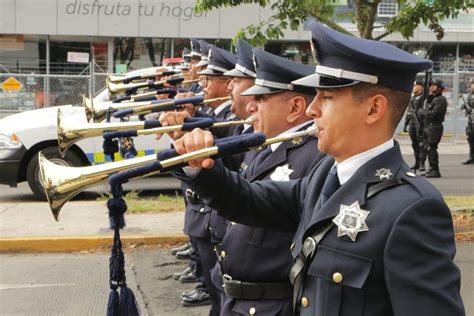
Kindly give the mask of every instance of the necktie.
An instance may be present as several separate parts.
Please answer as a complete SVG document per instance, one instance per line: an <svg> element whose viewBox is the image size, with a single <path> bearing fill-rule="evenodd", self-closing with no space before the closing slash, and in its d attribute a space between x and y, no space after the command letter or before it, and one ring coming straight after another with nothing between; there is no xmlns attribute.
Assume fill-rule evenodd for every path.
<svg viewBox="0 0 474 316"><path fill-rule="evenodd" d="M244 129L244 125L242 124L240 125L235 126L233 133L233 135L241 135Z"/></svg>
<svg viewBox="0 0 474 316"><path fill-rule="evenodd" d="M268 145L265 149L261 150L255 158L252 164L249 166L250 172L246 172L246 174L251 175L255 174L259 167L263 162L272 152L270 145L269 147Z"/></svg>
<svg viewBox="0 0 474 316"><path fill-rule="evenodd" d="M341 185L338 178L337 174L337 170L336 166L333 166L329 172L327 177L323 185L320 197L321 201L321 205L322 205L339 189Z"/></svg>

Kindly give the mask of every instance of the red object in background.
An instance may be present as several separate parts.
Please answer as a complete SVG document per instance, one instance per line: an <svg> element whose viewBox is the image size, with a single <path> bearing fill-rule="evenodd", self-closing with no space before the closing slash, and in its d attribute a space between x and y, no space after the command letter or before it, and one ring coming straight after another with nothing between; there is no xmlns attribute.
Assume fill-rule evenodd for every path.
<svg viewBox="0 0 474 316"><path fill-rule="evenodd" d="M108 46L107 43L92 43L92 45L94 52L95 55L107 55L108 50Z"/></svg>
<svg viewBox="0 0 474 316"><path fill-rule="evenodd" d="M183 62L184 61L183 58L179 57L174 57L176 58L164 58L162 61L163 66L166 66L170 64L178 64Z"/></svg>

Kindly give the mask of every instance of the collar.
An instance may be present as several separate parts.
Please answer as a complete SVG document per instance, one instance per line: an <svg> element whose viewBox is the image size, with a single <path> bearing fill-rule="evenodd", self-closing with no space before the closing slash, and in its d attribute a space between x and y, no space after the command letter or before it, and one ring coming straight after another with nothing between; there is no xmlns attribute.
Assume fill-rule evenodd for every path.
<svg viewBox="0 0 474 316"><path fill-rule="evenodd" d="M276 136L277 137L283 136L297 131L303 127L307 125L308 125L309 121L307 121L291 128ZM281 142L277 143L275 143L270 145L272 152L274 152L281 144Z"/></svg>
<svg viewBox="0 0 474 316"><path fill-rule="evenodd" d="M244 127L242 133L243 133L249 129L249 128L253 126L250 124L244 124Z"/></svg>
<svg viewBox="0 0 474 316"><path fill-rule="evenodd" d="M230 101L227 101L223 103L216 108L215 107L214 114L217 115L223 111L230 103Z"/></svg>
<svg viewBox="0 0 474 316"><path fill-rule="evenodd" d="M382 144L363 152L349 158L340 163L334 163L337 167L337 172L340 183L342 185L350 179L358 169L360 167L367 162L373 158L386 151L394 147L394 141L392 137L390 140Z"/></svg>

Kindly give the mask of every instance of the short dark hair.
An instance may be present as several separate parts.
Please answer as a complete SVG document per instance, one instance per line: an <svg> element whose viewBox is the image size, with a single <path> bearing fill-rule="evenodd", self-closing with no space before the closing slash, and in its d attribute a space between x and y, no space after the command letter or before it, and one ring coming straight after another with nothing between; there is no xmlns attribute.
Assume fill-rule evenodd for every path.
<svg viewBox="0 0 474 316"><path fill-rule="evenodd" d="M392 126L392 129L395 130L397 126L404 114L407 107L409 103L410 97L410 93L408 92L401 91L375 84L366 83L363 83L352 86L353 97L356 101L361 102L366 99L372 96L377 94L381 94L385 96L388 100Z"/></svg>

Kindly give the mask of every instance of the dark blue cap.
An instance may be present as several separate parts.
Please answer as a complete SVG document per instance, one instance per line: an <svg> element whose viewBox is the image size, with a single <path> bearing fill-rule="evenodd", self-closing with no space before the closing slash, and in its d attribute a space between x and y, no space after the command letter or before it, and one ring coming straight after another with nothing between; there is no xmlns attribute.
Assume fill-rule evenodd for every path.
<svg viewBox="0 0 474 316"><path fill-rule="evenodd" d="M191 56L194 57L201 57L200 48L200 44L198 39L192 38L190 39L191 51Z"/></svg>
<svg viewBox="0 0 474 316"><path fill-rule="evenodd" d="M209 47L209 53L208 55L209 59L209 63L206 69L199 72L198 75L209 75L222 76L226 72L234 68L237 60L237 56L223 49L217 47L211 44Z"/></svg>
<svg viewBox="0 0 474 316"><path fill-rule="evenodd" d="M201 60L195 65L198 66L207 66L209 62L208 56L209 50L209 43L203 40L199 40L200 48Z"/></svg>
<svg viewBox="0 0 474 316"><path fill-rule="evenodd" d="M417 73L421 71L432 67L432 62L418 57L387 43L359 38L341 33L316 22L312 22L309 26L312 35L311 44L317 64L315 75L296 81L295 83L312 87L325 88L333 88L349 86L360 83L369 83L376 84L401 91L411 92Z"/></svg>
<svg viewBox="0 0 474 316"><path fill-rule="evenodd" d="M185 47L184 49L183 47L182 53L182 57L185 58L191 57L191 50L189 48Z"/></svg>
<svg viewBox="0 0 474 316"><path fill-rule="evenodd" d="M255 68L253 62L253 53L252 51L253 47L249 43L244 40L238 40L237 45L236 43L237 60L235 68L223 74L226 76L232 77L255 78L256 74Z"/></svg>
<svg viewBox="0 0 474 316"><path fill-rule="evenodd" d="M264 51L255 47L253 50L254 57L253 58L256 71L256 76L255 85L245 91L240 95L256 95L276 93L286 91L291 91L299 93L314 95L315 93L315 89L293 84L291 82L314 73L314 68L302 64Z"/></svg>

